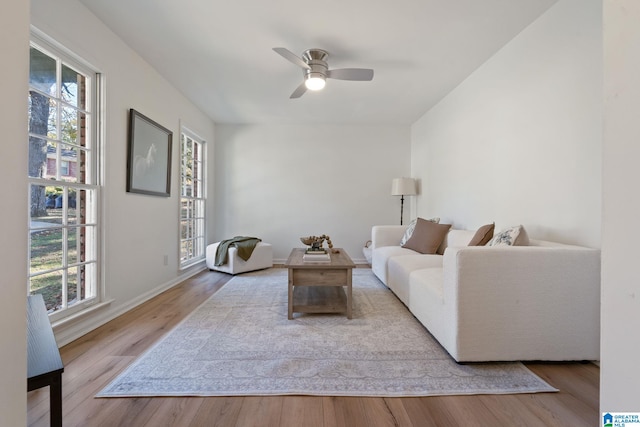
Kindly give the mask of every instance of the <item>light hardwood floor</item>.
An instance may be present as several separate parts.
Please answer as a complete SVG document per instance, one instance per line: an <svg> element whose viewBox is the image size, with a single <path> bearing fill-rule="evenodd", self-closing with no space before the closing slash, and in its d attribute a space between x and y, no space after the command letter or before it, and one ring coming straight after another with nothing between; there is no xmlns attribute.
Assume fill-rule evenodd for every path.
<svg viewBox="0 0 640 427"><path fill-rule="evenodd" d="M379 398L288 396L149 398L94 398L95 394L143 352L232 277L222 273L205 271L173 288L61 349L65 370L63 377L63 409L65 426L274 426L317 427L436 426L599 426L599 368L591 363L526 363L529 368L560 391L555 393L504 395L453 396L414 398ZM48 426L48 387L28 393L28 422L30 426Z"/></svg>

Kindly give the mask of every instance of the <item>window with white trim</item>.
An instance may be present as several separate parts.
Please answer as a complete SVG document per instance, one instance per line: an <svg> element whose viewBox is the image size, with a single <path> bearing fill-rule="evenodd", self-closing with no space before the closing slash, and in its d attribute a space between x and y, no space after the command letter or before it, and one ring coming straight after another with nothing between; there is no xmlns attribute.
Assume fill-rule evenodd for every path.
<svg viewBox="0 0 640 427"><path fill-rule="evenodd" d="M98 206L99 194L97 167L98 163L96 110L99 74L61 48L33 34L30 49L28 128L29 234L29 261L28 294L42 294L48 311L53 321L80 311L101 298L98 284L99 258Z"/></svg>
<svg viewBox="0 0 640 427"><path fill-rule="evenodd" d="M205 206L206 202L205 173L205 144L202 139L183 126L181 132L180 156L181 160L180 174L181 184L180 215L180 267L185 268L198 262L205 258Z"/></svg>

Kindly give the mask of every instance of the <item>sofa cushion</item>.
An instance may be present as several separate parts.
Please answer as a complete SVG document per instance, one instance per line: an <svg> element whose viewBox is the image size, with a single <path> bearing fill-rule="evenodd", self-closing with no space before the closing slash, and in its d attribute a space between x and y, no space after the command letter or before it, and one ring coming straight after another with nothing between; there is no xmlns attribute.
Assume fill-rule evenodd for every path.
<svg viewBox="0 0 640 427"><path fill-rule="evenodd" d="M387 275L387 285L405 305L409 306L409 276L414 271L427 268L442 268L443 256L435 254L417 254L415 255L407 255L391 257L388 262Z"/></svg>
<svg viewBox="0 0 640 427"><path fill-rule="evenodd" d="M495 227L495 223L487 224L479 228L476 232L474 236L469 243L468 246L484 246L492 239Z"/></svg>
<svg viewBox="0 0 640 427"><path fill-rule="evenodd" d="M414 250L417 252L424 254L435 254L438 248L444 239L452 224L438 224L421 218L417 218L415 229L410 238L402 247Z"/></svg>
<svg viewBox="0 0 640 427"><path fill-rule="evenodd" d="M415 219L410 222L400 242L400 246L403 246L409 239L413 233L417 222L417 219ZM439 217L436 217L426 220L432 222L436 223L439 223L440 219Z"/></svg>
<svg viewBox="0 0 640 427"><path fill-rule="evenodd" d="M487 246L529 246L529 239L525 229L522 225L521 225L508 228L495 235L487 244Z"/></svg>
<svg viewBox="0 0 640 427"><path fill-rule="evenodd" d="M388 282L388 262L391 257L406 255L417 255L417 252L410 249L403 248L399 246L383 246L372 250L372 271L386 286Z"/></svg>

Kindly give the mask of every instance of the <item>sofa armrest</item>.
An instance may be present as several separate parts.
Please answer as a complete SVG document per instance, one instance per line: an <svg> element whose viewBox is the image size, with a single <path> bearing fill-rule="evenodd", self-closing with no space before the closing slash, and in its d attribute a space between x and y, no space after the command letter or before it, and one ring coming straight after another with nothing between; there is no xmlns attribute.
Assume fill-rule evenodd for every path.
<svg viewBox="0 0 640 427"><path fill-rule="evenodd" d="M478 349L486 349L497 354L509 354L512 360L530 360L538 357L551 360L599 359L600 303L600 250L574 246L552 246L496 247L469 247L447 248L443 258L443 299L448 308L457 312L457 341L472 349L475 357L482 356ZM458 360L465 360L465 354L460 354Z"/></svg>
<svg viewBox="0 0 640 427"><path fill-rule="evenodd" d="M371 246L372 250L384 246L399 246L402 238L409 225L379 225L372 227Z"/></svg>

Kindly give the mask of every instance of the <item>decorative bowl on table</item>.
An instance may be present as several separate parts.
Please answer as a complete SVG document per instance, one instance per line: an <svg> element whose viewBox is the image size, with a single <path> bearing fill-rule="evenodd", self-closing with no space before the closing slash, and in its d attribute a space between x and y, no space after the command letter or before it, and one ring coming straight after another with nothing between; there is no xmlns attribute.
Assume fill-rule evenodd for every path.
<svg viewBox="0 0 640 427"><path fill-rule="evenodd" d="M309 250L314 251L323 251L323 244L326 239L329 248L333 248L333 245L329 236L325 235L315 236L300 237L300 241L305 245L310 246Z"/></svg>

